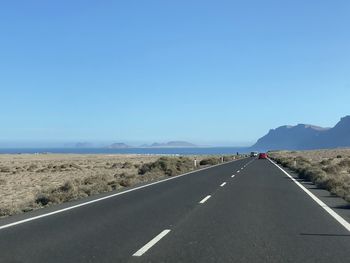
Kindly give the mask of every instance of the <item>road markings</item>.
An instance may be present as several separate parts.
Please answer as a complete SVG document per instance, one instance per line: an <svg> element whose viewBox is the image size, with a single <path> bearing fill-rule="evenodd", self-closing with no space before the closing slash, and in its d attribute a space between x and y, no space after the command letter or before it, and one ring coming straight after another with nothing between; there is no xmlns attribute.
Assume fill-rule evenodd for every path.
<svg viewBox="0 0 350 263"><path fill-rule="evenodd" d="M176 176L162 180L151 183L130 189L120 192L108 195L103 197L80 203L79 204L60 209L50 212L31 217L4 225L0 225L0 230L11 227L28 222L36 220L42 218L50 216L67 211L77 208L81 207L97 202L107 199L115 197L121 195L144 188L161 183L179 178L184 176L213 168L221 165L225 165L225 164L238 161L243 159L238 159L232 161L211 166L196 170Z"/></svg>
<svg viewBox="0 0 350 263"><path fill-rule="evenodd" d="M234 178L236 176L234 174L230 177Z"/></svg>
<svg viewBox="0 0 350 263"><path fill-rule="evenodd" d="M207 196L199 202L201 204L205 203L211 196L212 195L209 195Z"/></svg>
<svg viewBox="0 0 350 263"><path fill-rule="evenodd" d="M269 159L269 161L282 171L285 174L296 184L307 194L319 205L335 219L339 223L349 231L350 231L350 223L348 222L338 214L334 211L322 201L307 189L293 177L286 172L285 170L275 163L273 162Z"/></svg>
<svg viewBox="0 0 350 263"><path fill-rule="evenodd" d="M143 255L146 252L159 241L172 230L167 229L165 230L164 230L150 241L141 248L138 251L133 254L133 256L139 257Z"/></svg>
<svg viewBox="0 0 350 263"><path fill-rule="evenodd" d="M223 182L220 186L222 187L226 185L226 182Z"/></svg>
<svg viewBox="0 0 350 263"><path fill-rule="evenodd" d="M236 172L239 173L241 171L239 170Z"/></svg>

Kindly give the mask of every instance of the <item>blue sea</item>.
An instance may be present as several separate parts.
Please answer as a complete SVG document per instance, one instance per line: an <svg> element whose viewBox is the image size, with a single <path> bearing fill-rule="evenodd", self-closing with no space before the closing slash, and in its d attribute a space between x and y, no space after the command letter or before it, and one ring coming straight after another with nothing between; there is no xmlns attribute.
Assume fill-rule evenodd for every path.
<svg viewBox="0 0 350 263"><path fill-rule="evenodd" d="M185 155L216 155L227 154L246 153L250 151L250 148L246 147L210 147L206 148L202 147L196 147L192 148L188 147L184 148L178 147L176 148L128 148L120 149L98 148L22 148L24 149L16 148L13 149L7 148L0 149L0 154L17 154L50 153L73 154L148 154Z"/></svg>

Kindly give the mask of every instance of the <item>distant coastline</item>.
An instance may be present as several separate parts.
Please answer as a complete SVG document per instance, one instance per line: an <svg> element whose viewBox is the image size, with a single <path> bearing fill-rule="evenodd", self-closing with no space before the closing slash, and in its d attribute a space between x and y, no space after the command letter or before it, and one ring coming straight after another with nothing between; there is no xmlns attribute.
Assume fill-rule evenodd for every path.
<svg viewBox="0 0 350 263"><path fill-rule="evenodd" d="M208 155L227 154L246 153L250 151L250 147L211 147L198 146L194 147L141 147L119 148L63 148L0 148L0 154L155 154L188 155Z"/></svg>

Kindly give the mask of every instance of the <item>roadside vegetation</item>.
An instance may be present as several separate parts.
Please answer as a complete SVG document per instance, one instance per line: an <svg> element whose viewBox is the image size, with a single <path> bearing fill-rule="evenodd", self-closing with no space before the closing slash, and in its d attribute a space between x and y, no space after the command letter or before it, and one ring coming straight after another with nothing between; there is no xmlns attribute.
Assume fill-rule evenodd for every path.
<svg viewBox="0 0 350 263"><path fill-rule="evenodd" d="M182 173L185 173L194 169L194 161L186 157L180 157L174 158L166 157L162 157L155 161L155 162L143 164L138 170L138 174L143 176L146 175L151 175L149 174L156 175L175 176Z"/></svg>
<svg viewBox="0 0 350 263"><path fill-rule="evenodd" d="M343 198L350 203L350 149L343 149L341 150L328 150L306 151L278 151L269 153L270 157L283 166L296 172L300 178L314 183L317 187L328 190L333 194Z"/></svg>
<svg viewBox="0 0 350 263"><path fill-rule="evenodd" d="M109 191L121 190L125 188L174 176L212 165L232 160L239 157L233 155L229 156L169 156L141 155L50 155L0 155L0 216L7 216L33 210L38 208L66 202ZM193 165L196 157L197 166Z"/></svg>

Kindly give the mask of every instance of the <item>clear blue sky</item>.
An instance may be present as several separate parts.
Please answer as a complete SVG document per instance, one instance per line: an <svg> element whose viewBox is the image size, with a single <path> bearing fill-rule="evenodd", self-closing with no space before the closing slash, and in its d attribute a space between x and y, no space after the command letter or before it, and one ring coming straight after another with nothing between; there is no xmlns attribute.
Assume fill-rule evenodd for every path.
<svg viewBox="0 0 350 263"><path fill-rule="evenodd" d="M324 126L333 126L341 117L350 113L350 0L331 1L327 0L259 1L132 1L15 1L3 1L0 5L0 114L1 118L0 139L1 143L96 141L122 141L132 143L175 140L186 140L202 144L246 145L253 142L272 128L286 124L309 123Z"/></svg>

